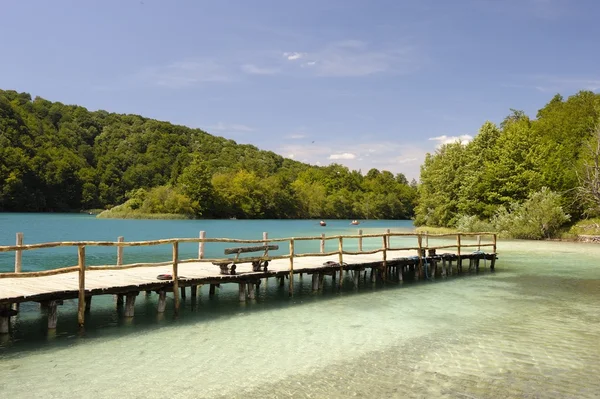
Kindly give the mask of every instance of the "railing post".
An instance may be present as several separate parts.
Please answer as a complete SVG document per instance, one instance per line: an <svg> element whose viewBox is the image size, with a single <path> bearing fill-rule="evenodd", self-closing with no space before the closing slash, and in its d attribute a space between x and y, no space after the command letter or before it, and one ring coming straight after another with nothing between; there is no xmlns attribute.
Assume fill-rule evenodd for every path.
<svg viewBox="0 0 600 399"><path fill-rule="evenodd" d="M268 232L263 232L263 244L266 248L268 245ZM268 249L265 249L265 256L269 255L268 254Z"/></svg>
<svg viewBox="0 0 600 399"><path fill-rule="evenodd" d="M418 233L418 271L414 275L418 277L416 278L421 278L422 268L422 237L421 233Z"/></svg>
<svg viewBox="0 0 600 399"><path fill-rule="evenodd" d="M383 257L383 269L384 267L383 274L383 279L384 283L387 278L387 272L388 274L387 265L387 249L389 245L389 238L390 237L385 234L383 236L383 253L382 251ZM388 231L389 233L389 228Z"/></svg>
<svg viewBox="0 0 600 399"><path fill-rule="evenodd" d="M340 274L339 279L338 286L341 290L342 285L343 275L343 238L341 235L338 240L339 240L338 245L339 262L340 268Z"/></svg>
<svg viewBox="0 0 600 399"><path fill-rule="evenodd" d="M15 267L14 269L15 273L20 273L22 270L22 251L20 250L16 250L15 253ZM18 232L17 234L16 232L16 245L21 246L19 245L23 245L23 234L22 232Z"/></svg>
<svg viewBox="0 0 600 399"><path fill-rule="evenodd" d="M204 259L205 253L205 245L204 241L200 241L199 243L198 254L198 258L200 259ZM202 240L206 238L206 232L204 231L200 231L199 234L199 238Z"/></svg>
<svg viewBox="0 0 600 399"><path fill-rule="evenodd" d="M458 256L457 263L457 269L461 272L462 272L462 268L461 249L461 235L459 232L457 235L457 252Z"/></svg>
<svg viewBox="0 0 600 399"><path fill-rule="evenodd" d="M363 231L364 230L360 229L358 231L359 238L358 239L358 251L361 252L362 252L363 248L363 241L362 234L363 236Z"/></svg>
<svg viewBox="0 0 600 399"><path fill-rule="evenodd" d="M123 262L123 253L124 247L119 245L117 248L117 266L122 266ZM117 240L117 242L121 243L124 242L124 238L123 236L119 236Z"/></svg>
<svg viewBox="0 0 600 399"><path fill-rule="evenodd" d="M78 256L79 278L79 282L78 305L78 324L81 329L84 325L85 317L85 260L85 245L78 245Z"/></svg>
<svg viewBox="0 0 600 399"><path fill-rule="evenodd" d="M497 250L497 234L494 233L493 236L493 253L495 254Z"/></svg>
<svg viewBox="0 0 600 399"><path fill-rule="evenodd" d="M425 249L428 249L429 247L429 240L428 231L425 231Z"/></svg>
<svg viewBox="0 0 600 399"><path fill-rule="evenodd" d="M177 314L179 310L180 303L178 280L178 241L173 242L172 255L173 271L172 275L173 281L173 290L175 306L175 313Z"/></svg>
<svg viewBox="0 0 600 399"><path fill-rule="evenodd" d="M481 249L481 235L477 235L477 246L478 244L477 250L480 251Z"/></svg>
<svg viewBox="0 0 600 399"><path fill-rule="evenodd" d="M293 296L293 278L294 272L293 274L294 268L294 238L290 239L289 247L290 251L290 259L289 280L289 287L288 292L289 290L289 296Z"/></svg>
<svg viewBox="0 0 600 399"><path fill-rule="evenodd" d="M386 248L389 248L390 246L390 235L388 234L391 234L391 229L388 228L386 231L387 237L387 244Z"/></svg>
<svg viewBox="0 0 600 399"><path fill-rule="evenodd" d="M325 251L325 233L321 233L320 249L320 253L324 253Z"/></svg>
<svg viewBox="0 0 600 399"><path fill-rule="evenodd" d="M16 250L15 253L15 267L14 269L15 273L21 273L22 269L22 251L20 250ZM18 232L17 234L16 232L16 245L23 245L23 234L22 232ZM18 311L19 307L19 303L14 303L12 306L13 309Z"/></svg>

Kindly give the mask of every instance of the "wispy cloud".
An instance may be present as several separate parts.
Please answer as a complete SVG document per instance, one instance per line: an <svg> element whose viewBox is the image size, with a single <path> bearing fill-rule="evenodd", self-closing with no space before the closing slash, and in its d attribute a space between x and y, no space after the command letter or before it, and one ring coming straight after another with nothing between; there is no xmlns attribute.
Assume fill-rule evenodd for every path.
<svg viewBox="0 0 600 399"><path fill-rule="evenodd" d="M376 46L360 40L347 40L332 43L311 52L284 52L283 55L291 64L306 69L316 76L327 77L357 77L386 72L405 73L417 69L418 65L415 49L410 46L398 46L390 48Z"/></svg>
<svg viewBox="0 0 600 399"><path fill-rule="evenodd" d="M504 85L507 87L530 88L545 93L558 93L571 92L585 90L596 92L600 91L600 76L595 77L587 76L567 76L545 75L537 75L524 78L526 79L519 78L523 81L522 83L508 84Z"/></svg>
<svg viewBox="0 0 600 399"><path fill-rule="evenodd" d="M302 133L293 133L285 137L288 139L297 140L304 139L308 137L306 134Z"/></svg>
<svg viewBox="0 0 600 399"><path fill-rule="evenodd" d="M330 154L328 158L328 159L333 160L347 160L356 159L356 154L350 153L339 153L337 154Z"/></svg>
<svg viewBox="0 0 600 399"><path fill-rule="evenodd" d="M437 141L439 146L446 144L456 143L457 142L464 145L465 144L469 143L473 138L473 136L466 134L458 136L451 136L443 135L435 137L430 138L427 140L432 141Z"/></svg>
<svg viewBox="0 0 600 399"><path fill-rule="evenodd" d="M284 52L283 55L287 60L297 60L305 56L306 55L305 53L295 52Z"/></svg>
<svg viewBox="0 0 600 399"><path fill-rule="evenodd" d="M282 71L278 68L274 67L260 67L253 64L245 64L241 66L241 70L246 73L248 74L261 75L271 75L280 73Z"/></svg>
<svg viewBox="0 0 600 399"><path fill-rule="evenodd" d="M242 124L230 124L219 122L217 124L210 126L206 128L207 131L230 132L252 132L257 130L253 128Z"/></svg>
<svg viewBox="0 0 600 399"><path fill-rule="evenodd" d="M172 88L178 88L190 86L205 82L228 82L235 79L228 67L219 63L213 59L208 58L206 59L193 59L174 62L164 66L156 66L144 68L136 74L137 78L154 85Z"/></svg>
<svg viewBox="0 0 600 399"><path fill-rule="evenodd" d="M427 146L423 146L385 141L377 142L373 141L355 142L349 144L347 140L341 138L338 140L320 141L315 143L299 144L299 143L283 145L273 150L288 157L315 165L325 165L333 163L340 163L354 170L361 170L365 173L372 168L376 168L380 170L388 170L394 173L403 173L410 179L419 177L420 165L423 161L426 153L431 150Z"/></svg>

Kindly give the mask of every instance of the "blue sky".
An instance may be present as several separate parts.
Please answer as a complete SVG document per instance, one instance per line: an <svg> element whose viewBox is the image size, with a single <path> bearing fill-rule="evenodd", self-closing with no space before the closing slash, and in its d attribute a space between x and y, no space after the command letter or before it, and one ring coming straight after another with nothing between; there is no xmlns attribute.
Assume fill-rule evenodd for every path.
<svg viewBox="0 0 600 399"><path fill-rule="evenodd" d="M472 137L486 120L499 122L515 107L533 116L556 92L568 96L582 89L600 91L600 55L598 51L600 2L593 0L267 0L134 0L70 1L0 0L0 88L24 91L50 100L120 113L133 113L194 127L299 160L322 165L337 162L365 172L374 167L417 178L425 154L444 141Z"/></svg>

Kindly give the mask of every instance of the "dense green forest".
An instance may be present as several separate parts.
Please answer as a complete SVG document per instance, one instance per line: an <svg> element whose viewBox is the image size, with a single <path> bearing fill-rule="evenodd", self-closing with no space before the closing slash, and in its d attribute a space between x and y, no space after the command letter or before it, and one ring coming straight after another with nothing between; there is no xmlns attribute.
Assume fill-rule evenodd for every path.
<svg viewBox="0 0 600 399"><path fill-rule="evenodd" d="M37 97L33 101L29 94L0 90L0 211L72 211L86 209L106 209L117 206L123 216L135 211L145 214L176 213L193 217L282 218L379 218L401 219L412 217L417 183L409 184L404 175L373 169L364 175L337 164L325 167L312 166L284 158L274 153L211 135L203 131L133 115L123 115L101 111L90 112L86 108L53 102Z"/></svg>
<svg viewBox="0 0 600 399"><path fill-rule="evenodd" d="M463 230L493 229L514 237L541 238L555 235L564 224L600 214L600 124L600 95L585 90L565 100L558 94L538 112L535 119L515 110L498 126L490 122L485 122L474 139L466 145L455 143L442 146L433 154L428 154L421 169L415 220L416 225L453 227Z"/></svg>

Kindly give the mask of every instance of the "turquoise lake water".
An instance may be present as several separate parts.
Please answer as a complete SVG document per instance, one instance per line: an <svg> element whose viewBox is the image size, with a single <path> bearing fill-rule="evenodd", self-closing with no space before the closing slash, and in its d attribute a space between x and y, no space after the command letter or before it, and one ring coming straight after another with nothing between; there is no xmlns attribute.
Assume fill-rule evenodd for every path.
<svg viewBox="0 0 600 399"><path fill-rule="evenodd" d="M172 313L172 301L163 315L156 314L156 295L137 297L135 319L127 320L116 310L112 296L94 298L84 334L77 331L76 300L60 305L57 331L49 336L37 304L23 304L9 337L0 338L0 398L45 398L217 398L352 398L597 398L600 394L600 245L559 242L499 241L497 272L402 284L362 284L356 291L349 280L339 293L327 279L323 293L310 292L310 278L296 279L293 298L273 280L262 284L256 301L239 304L236 287L225 285L212 300L208 298L208 287L203 287L196 303L191 303L189 295L178 319ZM325 232L316 221L146 221L99 220L86 215L40 215L0 214L0 245L13 245L16 231L24 231L26 243L71 240L114 240L121 235L130 240L196 236L204 229L209 237L261 238L264 230L272 237L282 237L355 232L349 221L329 221ZM50 267L76 258L62 250L44 255L30 255L25 264L32 269ZM358 226L366 231L410 231L411 221L369 221ZM93 259L97 264L114 263L114 251L98 252ZM126 258L169 256L169 247L155 254L125 253ZM11 271L15 258L0 257L1 270ZM197 245L184 250L192 257L197 253Z"/></svg>

